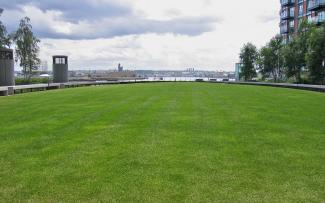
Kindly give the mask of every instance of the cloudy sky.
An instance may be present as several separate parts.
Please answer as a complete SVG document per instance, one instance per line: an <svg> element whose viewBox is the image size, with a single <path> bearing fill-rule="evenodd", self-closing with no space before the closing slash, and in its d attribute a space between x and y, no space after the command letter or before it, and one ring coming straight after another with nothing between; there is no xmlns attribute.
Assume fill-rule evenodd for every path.
<svg viewBox="0 0 325 203"><path fill-rule="evenodd" d="M182 70L190 67L194 67L206 70L234 70L234 65L238 60L238 54L241 46L247 42L252 42L258 46L265 44L270 38L279 32L279 0L248 0L244 1L238 0L233 1L223 0L9 0L0 0L0 7L5 10L1 19L10 31L16 29L21 18L28 15L31 19L35 33L42 40L40 58L50 63L52 55L68 55L70 59L70 69L111 69L116 67L119 62L129 69L173 69Z"/></svg>

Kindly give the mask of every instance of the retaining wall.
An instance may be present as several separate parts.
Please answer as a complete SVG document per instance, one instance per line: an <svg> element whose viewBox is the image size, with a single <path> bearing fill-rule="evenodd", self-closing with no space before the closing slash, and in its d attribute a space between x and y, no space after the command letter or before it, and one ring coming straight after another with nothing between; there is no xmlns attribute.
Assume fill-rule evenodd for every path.
<svg viewBox="0 0 325 203"><path fill-rule="evenodd" d="M40 91L51 90L55 89L68 88L80 87L89 86L108 85L119 84L123 84L146 83L169 82L175 82L173 81L158 81L136 80L129 80L125 81L118 81L96 82L75 82L61 83L43 84L25 85L15 86L11 86L5 87L7 86L0 87L0 96L5 96L29 92ZM251 82L226 82L204 81L200 81L207 83L219 83L233 85L246 85L267 86L281 88L285 88L298 89L312 91L325 92L325 86L319 85L311 85L297 84L277 83L273 83Z"/></svg>

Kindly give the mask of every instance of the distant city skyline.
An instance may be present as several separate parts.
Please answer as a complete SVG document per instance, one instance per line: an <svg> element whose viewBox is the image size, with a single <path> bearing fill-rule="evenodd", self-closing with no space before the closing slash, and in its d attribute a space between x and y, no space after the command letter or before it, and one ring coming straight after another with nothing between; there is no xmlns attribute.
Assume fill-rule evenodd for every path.
<svg viewBox="0 0 325 203"><path fill-rule="evenodd" d="M257 0L240 1L236 2L220 0L166 0L162 1L144 0L71 0L67 1L59 0L54 1L48 0L0 0L0 6L5 10L1 19L10 31L17 28L20 18L27 16L31 18L35 34L42 39L40 58L44 61L51 61L52 55L69 55L69 66L70 70L85 69L95 69L102 70L116 67L120 63L127 69L180 70L191 68L206 70L220 70L233 71L238 60L238 54L242 45L247 42L252 42L259 47L263 45L273 36L279 33L279 20L280 0L261 1Z"/></svg>

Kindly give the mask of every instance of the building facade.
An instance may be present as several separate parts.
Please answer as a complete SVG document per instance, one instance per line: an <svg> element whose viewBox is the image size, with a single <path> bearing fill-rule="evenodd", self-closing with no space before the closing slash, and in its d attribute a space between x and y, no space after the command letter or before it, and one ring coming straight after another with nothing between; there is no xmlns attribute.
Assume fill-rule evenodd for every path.
<svg viewBox="0 0 325 203"><path fill-rule="evenodd" d="M235 66L235 79L237 82L240 81L241 78L240 77L242 66L244 64L240 63L236 63Z"/></svg>
<svg viewBox="0 0 325 203"><path fill-rule="evenodd" d="M118 64L118 72L123 72L123 66L120 65L122 64Z"/></svg>
<svg viewBox="0 0 325 203"><path fill-rule="evenodd" d="M318 25L325 21L325 0L280 0L281 5L280 16L281 19L280 24L280 32L283 37L284 41L287 42L291 40L293 35L297 32L300 24L303 20L308 20L308 22L317 24Z"/></svg>

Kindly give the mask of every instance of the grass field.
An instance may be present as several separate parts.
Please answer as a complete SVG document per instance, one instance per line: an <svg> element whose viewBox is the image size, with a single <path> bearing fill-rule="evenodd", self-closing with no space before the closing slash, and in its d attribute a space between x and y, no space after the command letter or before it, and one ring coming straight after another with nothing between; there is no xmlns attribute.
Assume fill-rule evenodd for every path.
<svg viewBox="0 0 325 203"><path fill-rule="evenodd" d="M16 202L20 201L39 202L175 202L325 202L325 94L320 93L267 87L224 85L197 83L156 83L82 88L33 93L0 98L0 202Z"/></svg>

